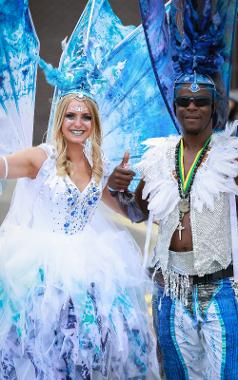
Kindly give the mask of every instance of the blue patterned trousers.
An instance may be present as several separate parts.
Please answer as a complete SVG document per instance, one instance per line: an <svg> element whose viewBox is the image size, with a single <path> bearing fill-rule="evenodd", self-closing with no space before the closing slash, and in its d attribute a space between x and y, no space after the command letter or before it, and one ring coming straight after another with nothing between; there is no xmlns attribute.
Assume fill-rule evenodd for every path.
<svg viewBox="0 0 238 380"><path fill-rule="evenodd" d="M238 303L230 279L226 278L215 283L192 286L188 301L188 305L184 306L179 300L173 300L167 296L163 296L164 288L156 284L153 299L153 306L154 324L158 340L158 350L162 363L161 362L167 380L238 380Z"/></svg>

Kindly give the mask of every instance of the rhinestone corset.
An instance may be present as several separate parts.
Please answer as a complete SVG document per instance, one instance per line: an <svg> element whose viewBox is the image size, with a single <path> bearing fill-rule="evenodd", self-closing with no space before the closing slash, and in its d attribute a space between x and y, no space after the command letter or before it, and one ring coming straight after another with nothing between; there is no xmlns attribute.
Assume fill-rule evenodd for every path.
<svg viewBox="0 0 238 380"><path fill-rule="evenodd" d="M56 168L55 152L52 146L46 144L41 146L47 152L48 158L44 163L36 179L29 182L28 187L29 194L34 192L32 204L31 217L31 226L40 230L44 230L71 235L81 232L88 224L93 223L93 216L101 200L105 176L98 184L93 177L83 191L80 191L72 181L69 176L58 176Z"/></svg>
<svg viewBox="0 0 238 380"><path fill-rule="evenodd" d="M65 212L64 219L65 217L65 222L62 227L66 235L67 234L71 234L71 235L83 230L85 226L91 219L95 209L100 201L101 196L101 192L94 180L91 180L89 184L83 192L81 193L74 184L69 182L65 177L66 188L65 192L62 197L62 201L65 205Z"/></svg>

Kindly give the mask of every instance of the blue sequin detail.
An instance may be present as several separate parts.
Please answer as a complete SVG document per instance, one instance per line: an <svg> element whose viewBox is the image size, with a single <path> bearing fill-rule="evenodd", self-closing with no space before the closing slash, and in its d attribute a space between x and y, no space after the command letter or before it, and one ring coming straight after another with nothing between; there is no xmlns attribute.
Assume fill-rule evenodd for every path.
<svg viewBox="0 0 238 380"><path fill-rule="evenodd" d="M72 184L67 183L66 198L67 199L65 223L64 223L63 227L65 234L73 235L79 231L82 231L91 218L95 209L101 198L101 191L99 187L92 181L87 188L85 192L82 193Z"/></svg>

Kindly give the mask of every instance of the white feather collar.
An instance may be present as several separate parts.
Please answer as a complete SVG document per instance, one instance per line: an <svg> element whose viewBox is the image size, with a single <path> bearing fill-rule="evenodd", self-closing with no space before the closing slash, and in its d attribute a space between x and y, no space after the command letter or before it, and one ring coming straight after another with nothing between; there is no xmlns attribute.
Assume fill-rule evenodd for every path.
<svg viewBox="0 0 238 380"><path fill-rule="evenodd" d="M238 176L238 138L232 135L235 129L228 126L225 131L213 135L210 144L211 148L206 158L197 171L191 191L191 201L194 207L201 213L204 206L213 212L215 201L221 192L232 193L238 195L238 187L235 182L234 178ZM148 148L137 167L141 173L145 181L145 185L143 193L143 198L149 197L149 208L158 219L162 220L167 217L175 208L180 200L177 183L175 176L175 149L176 145L179 140L180 136L171 136L167 138L157 138L146 140L144 143ZM233 127L238 125L234 123Z"/></svg>

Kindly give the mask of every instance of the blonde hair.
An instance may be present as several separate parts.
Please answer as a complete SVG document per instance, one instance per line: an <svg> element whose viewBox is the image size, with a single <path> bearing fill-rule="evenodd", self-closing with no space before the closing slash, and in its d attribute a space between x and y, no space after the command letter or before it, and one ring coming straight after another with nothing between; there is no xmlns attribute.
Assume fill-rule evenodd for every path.
<svg viewBox="0 0 238 380"><path fill-rule="evenodd" d="M88 108L91 114L92 118L92 132L89 138L91 142L92 152L92 174L98 184L103 174L103 168L101 150L101 128L99 115L97 106L95 102L88 97L80 98L75 94L68 94L62 98L57 105L54 121L53 132L54 144L56 148L58 155L56 163L57 174L63 176L71 173L72 165L70 161L67 157L67 142L64 137L62 131L62 126L66 111L70 102L73 100L83 101Z"/></svg>

